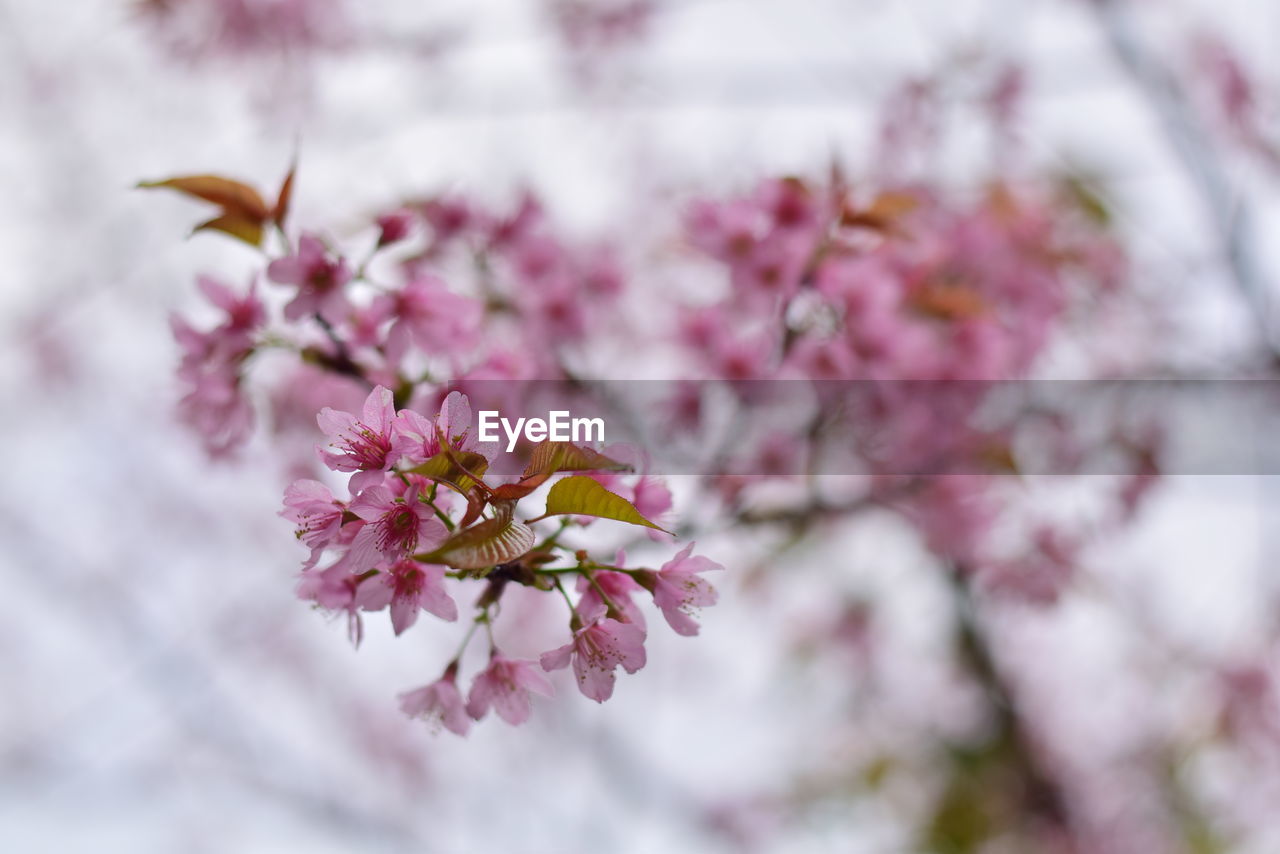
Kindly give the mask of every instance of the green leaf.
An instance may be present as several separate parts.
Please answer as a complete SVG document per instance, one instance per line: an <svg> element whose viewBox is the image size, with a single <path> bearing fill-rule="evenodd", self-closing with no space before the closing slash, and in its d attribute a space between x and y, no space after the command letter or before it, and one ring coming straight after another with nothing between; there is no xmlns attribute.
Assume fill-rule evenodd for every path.
<svg viewBox="0 0 1280 854"><path fill-rule="evenodd" d="M496 505L497 514L494 518L483 521L452 536L437 550L418 558L427 562L441 563L459 569L480 569L512 561L531 551L536 541L535 533L528 526L512 518L513 506L507 503Z"/></svg>
<svg viewBox="0 0 1280 854"><path fill-rule="evenodd" d="M484 475L488 466L488 460L478 453L456 451L448 452L443 451L427 461L411 469L408 473L418 474L430 480L442 483L466 495L476 486L477 482L473 476L480 477Z"/></svg>
<svg viewBox="0 0 1280 854"><path fill-rule="evenodd" d="M605 488L593 478L585 476L572 476L563 479L554 484L548 492L545 516L560 515L582 515L615 520L666 531L641 515L631 502Z"/></svg>
<svg viewBox="0 0 1280 854"><path fill-rule="evenodd" d="M547 440L537 445L523 474L526 478L541 474L551 474L564 471L632 471L632 466L617 461L589 448L580 447L568 442L559 442Z"/></svg>

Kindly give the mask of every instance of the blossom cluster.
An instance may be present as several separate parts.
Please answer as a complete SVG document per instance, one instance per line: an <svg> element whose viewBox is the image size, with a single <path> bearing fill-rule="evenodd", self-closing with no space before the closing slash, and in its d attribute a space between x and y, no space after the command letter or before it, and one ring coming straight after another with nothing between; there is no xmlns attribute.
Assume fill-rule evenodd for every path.
<svg viewBox="0 0 1280 854"><path fill-rule="evenodd" d="M352 642L360 643L365 615L386 610L398 635L426 612L446 621L459 618L453 587L483 584L471 628L491 625L501 591L511 583L565 596L569 609L570 642L533 660L509 658L490 640L491 666L475 679L465 704L457 686L462 653L447 662L441 679L404 697L405 711L436 716L457 732L492 706L509 722L527 718L530 692L548 691L542 672L571 665L583 694L599 701L611 695L617 667L631 673L644 665L644 620L632 597L645 592L680 635L698 631L691 612L716 600L700 573L719 566L686 550L656 570L597 561L564 542L579 522L598 516L642 526L654 536L673 501L659 478L620 473L621 464L590 448L526 449L530 465L516 481L484 480L498 450L478 443L466 390L477 381L499 379L519 411L521 380L580 380L574 351L618 334L627 282L616 248L564 240L530 193L504 211L452 194L408 201L373 218L362 250L344 250L314 232L288 236L289 177L272 206L237 182L197 176L156 183L222 206L224 214L205 225L265 249L268 295L252 286L243 298L207 281L201 286L228 319L207 333L173 321L183 350L184 413L214 452L228 453L250 433L243 367L256 352L283 351L293 356L268 390L289 446L303 445L313 417L330 440L317 457L331 471L349 474L348 495L336 495L312 472L288 488L285 513L310 551L299 583L299 596L347 619ZM725 382L749 405L755 379L850 380L876 383L859 404L819 397L816 409L789 409L796 422L763 436L744 428L704 463L701 497L751 525L750 493L821 469L832 453L856 456L870 486L859 501L895 509L945 562L1027 602L1052 602L1071 578L1083 535L1031 519L1022 551L992 548L989 534L1017 500L1005 475L1019 470L1014 445L1028 413L994 424L974 419L990 395L982 381L1026 376L1077 300L1106 298L1123 272L1122 256L1085 207L1057 195L997 185L964 202L915 186L856 193L837 178L826 184L783 178L766 181L745 197L694 201L684 223L688 247L723 274L725 291L710 303L668 302L676 317L634 343L649 353L683 355L690 376ZM539 538L533 521L517 519L518 504L551 480L546 514L570 520ZM684 434L708 432L716 419L696 389L691 400L674 402ZM1097 440L1134 456L1134 484L1150 477L1148 448L1128 435ZM809 485L805 499L780 515L809 525L834 511ZM940 396L910 394L910 383L924 380L961 383L946 403L948 430L938 430ZM1049 431L1054 454L1088 456L1067 419ZM586 478L596 485L566 504L557 484ZM943 478L903 475L920 459ZM278 323L268 329L269 301L279 302ZM1123 505L1135 487L1125 481L1116 500ZM561 577L576 576L576 602Z"/></svg>
<svg viewBox="0 0 1280 854"><path fill-rule="evenodd" d="M266 224L276 225L284 246L264 264L279 309L253 283L243 295L208 277L199 286L225 319L206 332L175 315L171 324L183 352L178 378L189 388L180 410L215 455L228 454L249 436L253 420L245 383L246 364L257 353L284 349L306 370L318 370L367 391L360 406L323 405L312 417L328 441L315 447L319 464L348 481L337 495L319 475L298 478L286 489L283 514L308 550L297 585L297 595L327 613L345 616L351 643L361 644L367 615L385 611L396 636L408 631L424 612L449 623L460 619L458 596L469 587L479 590L464 641L437 681L401 696L405 713L437 719L459 735L491 709L512 725L528 720L532 693L551 694L547 672L571 666L582 694L601 703L612 695L618 667L632 674L645 665L646 623L636 597L650 598L675 632L696 635L695 610L716 602L716 591L701 575L721 566L692 552L692 543L656 569L627 565L623 551L606 564L566 541L599 517L634 525L665 541L671 537L658 523L672 508L671 494L659 478L629 473L632 467L589 447L548 440L529 450L528 465L519 478L485 476L501 452L496 442L480 442L468 396L449 387L479 377L526 378L531 361L493 348L480 326L512 314L518 321L501 341L568 339L585 332L588 312L621 289L621 274L600 247L575 255L546 232L539 207L526 196L512 216L494 217L444 198L385 213L376 220L377 235L364 262L356 263L310 232L289 241L285 232L291 177L271 207L245 184L195 175L159 184L223 206L224 215L206 226L262 247ZM563 598L569 610L567 642L534 660L509 657L497 646L493 629L504 590L514 583ZM462 293L445 283L446 254L467 243L485 253L485 281L478 292ZM481 625L489 642L488 666L475 676L465 700L456 685L465 653ZM524 501L547 485L545 513L520 519ZM398 250L401 257L389 268L401 281L390 287L377 263L382 252ZM544 371L555 372L560 362L546 353ZM289 372L281 387L296 387L297 375Z"/></svg>
<svg viewBox="0 0 1280 854"><path fill-rule="evenodd" d="M455 682L471 631L438 681L402 695L402 707L407 714L434 718L459 735L491 708L510 724L522 724L531 714L530 692L549 695L553 688L543 673L572 665L582 694L601 703L612 695L618 666L632 674L645 665L646 624L632 594L646 590L673 629L684 636L698 633L693 610L716 602L716 592L700 575L723 567L702 556L692 556L692 543L657 570L626 567L623 552L609 565L600 564L560 542L572 523L566 521L535 545L534 527L514 519L517 502L557 471L618 467L605 456L558 442L561 462L532 470L521 482L489 489L479 477L497 451L476 441L469 401L458 392L451 393L433 419L411 409L395 410L390 389L377 385L358 414L323 409L317 418L330 443L317 449L330 470L349 473L350 500L338 500L323 483L299 479L286 490L284 516L297 526L297 536L311 551L303 569L297 593L327 611L346 614L352 643L359 644L363 634L362 614L387 610L395 635L410 629L423 610L447 622L458 620L458 607L446 588L446 578L485 583L473 624L491 627L503 588L510 582L561 594L570 608L570 641L535 661L509 658L498 649L489 631L489 664L473 681L465 704ZM587 500L544 513L607 517L608 508ZM577 602L573 601L560 578L566 574L577 575ZM325 555L334 558L324 569L317 566ZM465 510L452 499L466 497ZM599 493L622 500L598 485ZM557 565L568 553L571 565Z"/></svg>
<svg viewBox="0 0 1280 854"><path fill-rule="evenodd" d="M715 486L732 507L751 504L744 492L779 479L801 481L804 470L866 474L871 486L851 507L873 504L898 510L940 558L978 574L994 588L1033 602L1053 601L1072 576L1066 567L1081 550L1083 534L1032 520L1020 554L993 547L990 536L1026 495L1007 478L1025 468L1059 472L1086 471L1101 452L1121 460L1110 471L1125 471L1110 496L1117 521L1126 517L1151 476L1155 437L1116 423L1097 436L1083 428L1069 404L990 407L992 401L1034 375L1038 361L1072 322L1073 313L1092 311L1121 294L1126 262L1093 199L1074 184L1020 187L998 182L966 199L945 196L928 187L908 185L856 192L837 175L826 184L785 177L764 181L751 193L728 199L701 199L689 206L684 227L687 243L723 277L723 290L710 301L678 307L678 342L704 378L726 382L746 410L770 379L798 380L815 388L812 401L787 407L791 419L749 436L738 430L722 456L733 471L753 473L718 479ZM705 402L695 398L681 405L683 432L700 427ZM778 518L817 520L828 513L828 504L818 499ZM1023 450L1032 439L1038 457Z"/></svg>

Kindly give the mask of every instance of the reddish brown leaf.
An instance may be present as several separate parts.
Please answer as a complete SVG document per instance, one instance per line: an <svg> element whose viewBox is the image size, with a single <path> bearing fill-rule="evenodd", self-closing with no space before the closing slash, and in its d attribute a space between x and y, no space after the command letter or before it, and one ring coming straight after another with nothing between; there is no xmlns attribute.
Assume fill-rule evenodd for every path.
<svg viewBox="0 0 1280 854"><path fill-rule="evenodd" d="M264 201L254 188L241 182L212 175L195 175L178 177L157 181L140 181L139 188L169 188L186 195L201 199L222 207L229 214L240 213L263 222L269 218L269 212Z"/></svg>
<svg viewBox="0 0 1280 854"><path fill-rule="evenodd" d="M516 483L504 484L494 488L493 497L499 500L518 500L530 494L539 487L550 477L550 473L541 473L525 477Z"/></svg>
<svg viewBox="0 0 1280 854"><path fill-rule="evenodd" d="M262 222L236 214L224 214L198 225L193 229L193 233L206 230L218 231L234 237L254 246L260 245L263 234Z"/></svg>
<svg viewBox="0 0 1280 854"><path fill-rule="evenodd" d="M168 188L185 195L211 203L221 208L220 215L196 227L195 231L210 230L222 232L255 246L260 245L264 227L270 216L266 204L254 188L241 182L212 175L179 176L161 181L140 182L138 186L144 188Z"/></svg>
<svg viewBox="0 0 1280 854"><path fill-rule="evenodd" d="M592 449L580 447L568 442L557 442L546 440L536 446L523 474L525 478L539 474L551 474L563 471L629 471L631 466L614 460Z"/></svg>
<svg viewBox="0 0 1280 854"><path fill-rule="evenodd" d="M509 501L494 505L495 517L478 523L456 533L437 549L420 558L426 561L440 563L459 569L481 569L514 560L526 554L535 544L535 535L530 528L512 518L513 507Z"/></svg>
<svg viewBox="0 0 1280 854"><path fill-rule="evenodd" d="M296 172L296 161L290 168L282 184L271 216L274 222L283 229L290 209L294 180Z"/></svg>

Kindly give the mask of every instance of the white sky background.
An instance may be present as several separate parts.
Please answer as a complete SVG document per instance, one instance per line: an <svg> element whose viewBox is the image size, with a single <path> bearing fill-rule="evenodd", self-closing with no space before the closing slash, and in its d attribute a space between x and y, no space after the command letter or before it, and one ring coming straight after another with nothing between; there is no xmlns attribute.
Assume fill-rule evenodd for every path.
<svg viewBox="0 0 1280 854"><path fill-rule="evenodd" d="M725 594L696 641L653 630L649 665L598 708L565 683L521 730L488 720L464 740L431 736L395 711L394 693L431 679L459 634L427 619L397 642L380 621L361 651L291 596L299 550L277 512L282 481L258 446L250 468L211 468L170 416L176 391L167 311L194 306L194 272L211 270L239 282L256 258L216 237L182 238L202 211L180 199L130 190L139 179L210 170L274 185L302 139L297 221L342 236L352 218L410 195L450 187L501 197L526 180L550 197L557 217L584 234L629 222L667 188L740 190L771 171L820 174L834 151L863 166L878 97L904 72L929 70L947 53L980 40L1032 63L1030 152L1047 163L1083 163L1108 179L1151 284L1186 304L1187 353L1206 366L1233 350L1245 323L1214 262L1197 205L1145 107L1102 49L1088 16L1069 0L986 2L676 2L660 16L653 44L624 59L619 87L593 101L569 86L534 2L362 4L352 15L378 46L318 57L273 97L280 70L270 63L182 68L129 20L124 2L0 0L0 396L8 475L0 492L0 810L0 849L16 851L279 851L410 850L651 851L727 845L699 827L696 805L771 789L798 757L821 750L842 679L786 670L778 642L801 631L813 599L763 601L720 578ZM1274 484L1251 478L1173 478L1139 531L1099 567L1175 635L1227 657L1252 651L1275 593L1267 528L1275 528ZM798 576L850 592L878 590L906 619L896 654L918 666L916 681L894 688L905 715L948 676L928 657L931 592L904 546L893 561L894 531L878 529L796 555ZM1280 7L1263 0L1148 3L1147 31L1155 40L1197 18L1225 28L1249 50L1264 80L1280 82ZM1074 676L1093 685L1122 677L1114 618L1082 606L1025 630ZM779 841L790 850L883 851L904 845L888 816L868 811L818 819ZM459 45L437 63L388 46L387 33L427 35L452 25L465 28ZM1116 694L1062 723L1086 741L1132 712L1118 684ZM36 332L68 351L77 373L67 381L34 375L28 342ZM1233 163L1251 191L1259 235L1278 223L1274 188ZM719 538L700 548L731 565L754 545ZM1258 240L1266 271L1280 270L1280 249ZM961 179L972 153L961 146L950 169ZM815 567L845 566L837 579Z"/></svg>

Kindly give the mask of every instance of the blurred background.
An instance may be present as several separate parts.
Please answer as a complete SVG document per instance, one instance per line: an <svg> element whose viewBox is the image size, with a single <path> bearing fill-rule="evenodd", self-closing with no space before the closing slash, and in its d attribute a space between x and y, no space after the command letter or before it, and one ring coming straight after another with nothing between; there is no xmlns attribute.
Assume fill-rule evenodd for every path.
<svg viewBox="0 0 1280 854"><path fill-rule="evenodd" d="M654 631L647 666L600 707L561 687L521 729L489 721L462 740L402 717L393 697L432 676L457 627L425 623L398 641L379 623L356 652L339 621L326 620L293 596L300 548L277 513L286 475L270 435L257 435L237 459L212 461L174 414L181 391L169 312L202 312L193 284L199 271L241 284L262 265L260 255L205 234L185 239L199 216L187 200L134 190L140 180L212 171L273 188L297 156L294 222L344 238L405 200L449 192L502 201L532 188L567 235L630 236L629 261L654 288L688 200L746 193L769 176L824 178L838 161L855 182L889 168L893 110L926 92L941 140L904 169L941 193L964 193L994 175L1041 175L1086 194L1127 257L1126 337L1108 339L1110 374L1271 378L1277 364L1271 299L1280 262L1278 170L1280 6L1260 0L901 0L491 0L462 3L332 0L0 0L0 252L0 399L9 470L0 498L0 849L17 852L544 851L1280 851L1280 591L1274 578L1280 494L1268 473L1166 473L1142 481L1143 501L1122 526L1071 554L1070 579L1042 603L957 596L942 547L887 511L801 531L750 524L750 512L705 521L698 549L728 566L696 640ZM1057 503L1086 518L1098 508L1097 482L1064 486L1044 477ZM677 515L699 499L696 478L675 478ZM1047 375L1074 378L1081 362L1064 349Z"/></svg>

